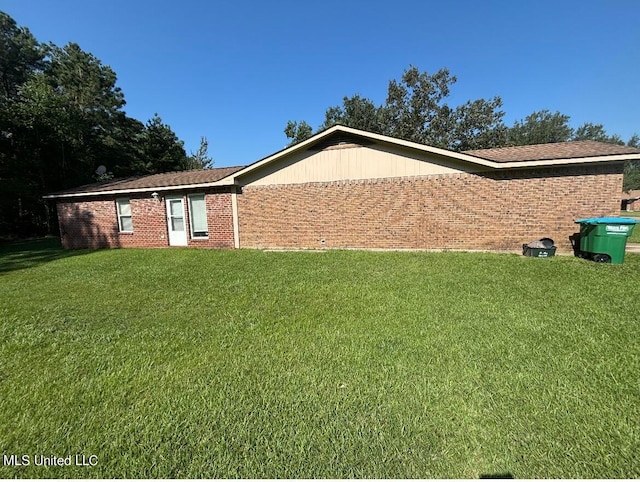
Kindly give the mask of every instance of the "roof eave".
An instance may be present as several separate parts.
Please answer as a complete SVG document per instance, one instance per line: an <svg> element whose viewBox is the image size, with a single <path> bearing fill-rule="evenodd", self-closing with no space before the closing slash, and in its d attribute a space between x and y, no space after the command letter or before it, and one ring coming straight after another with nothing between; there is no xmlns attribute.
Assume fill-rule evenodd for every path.
<svg viewBox="0 0 640 482"><path fill-rule="evenodd" d="M530 168L535 167L549 167L567 165L575 165L600 163L625 162L631 160L640 160L640 154L621 154L617 155L593 156L588 157L553 159L547 160L525 161L497 162L489 161L496 169Z"/></svg>
<svg viewBox="0 0 640 482"><path fill-rule="evenodd" d="M136 188L130 189L117 189L105 191L87 191L62 194L52 194L43 196L43 199L59 199L68 198L89 197L108 196L112 195L151 192L165 191L194 189L215 187L234 186L233 180L228 176L221 180L213 182L182 185Z"/></svg>

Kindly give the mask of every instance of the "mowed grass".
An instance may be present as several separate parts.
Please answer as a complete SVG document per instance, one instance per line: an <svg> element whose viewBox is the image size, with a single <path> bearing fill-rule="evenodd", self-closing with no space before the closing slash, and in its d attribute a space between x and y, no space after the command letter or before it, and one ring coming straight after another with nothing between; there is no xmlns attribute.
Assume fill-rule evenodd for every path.
<svg viewBox="0 0 640 482"><path fill-rule="evenodd" d="M621 217L629 217L633 218L638 219L638 223L636 225L632 234L628 239L628 242L633 243L640 243L640 211L634 211L630 212L626 211L621 211Z"/></svg>
<svg viewBox="0 0 640 482"><path fill-rule="evenodd" d="M0 250L0 446L2 454L29 455L30 466L0 465L0 477L59 478L471 478L496 475L524 478L640 478L640 318L637 289L640 284L640 255L628 254L623 265L598 264L571 257L537 259L508 254L329 251L324 253L197 250L193 249L64 251L49 244L27 243ZM35 466L34 455L65 457L97 455L96 466Z"/></svg>

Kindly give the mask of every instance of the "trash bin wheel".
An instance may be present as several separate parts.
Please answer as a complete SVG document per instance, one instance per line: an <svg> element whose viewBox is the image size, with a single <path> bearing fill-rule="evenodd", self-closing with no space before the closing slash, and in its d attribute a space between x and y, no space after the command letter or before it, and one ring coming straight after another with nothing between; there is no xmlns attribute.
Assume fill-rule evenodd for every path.
<svg viewBox="0 0 640 482"><path fill-rule="evenodd" d="M610 256L606 254L594 254L593 257L593 261L600 263L611 263L611 256Z"/></svg>

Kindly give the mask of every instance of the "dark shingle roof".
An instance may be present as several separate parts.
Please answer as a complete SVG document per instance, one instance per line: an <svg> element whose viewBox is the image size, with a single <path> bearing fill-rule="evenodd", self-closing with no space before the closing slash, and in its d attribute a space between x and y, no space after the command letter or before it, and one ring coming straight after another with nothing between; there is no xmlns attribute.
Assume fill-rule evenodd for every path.
<svg viewBox="0 0 640 482"><path fill-rule="evenodd" d="M497 162L531 161L546 160L579 158L601 156L631 154L636 154L640 153L640 149L608 143L593 141L574 141L568 142L530 145L487 149L465 151L462 153Z"/></svg>
<svg viewBox="0 0 640 482"><path fill-rule="evenodd" d="M78 194L82 193L93 194L103 192L136 190L140 190L178 186L198 185L216 182L242 169L244 166L231 167L197 170L179 171L132 177L121 179L115 179L110 181L85 185L50 194L53 197L61 195Z"/></svg>

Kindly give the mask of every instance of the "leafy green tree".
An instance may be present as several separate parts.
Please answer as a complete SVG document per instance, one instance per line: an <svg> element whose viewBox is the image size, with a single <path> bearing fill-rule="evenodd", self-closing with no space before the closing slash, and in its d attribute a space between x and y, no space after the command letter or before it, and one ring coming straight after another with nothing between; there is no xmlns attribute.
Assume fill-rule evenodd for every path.
<svg viewBox="0 0 640 482"><path fill-rule="evenodd" d="M284 131L287 138L291 139L290 145L296 144L305 140L313 135L313 130L311 126L307 123L303 121L298 122L289 120L286 126Z"/></svg>
<svg viewBox="0 0 640 482"><path fill-rule="evenodd" d="M100 150L98 157L101 161L98 165L103 165L117 177L121 177L141 174L146 171L139 171L140 160L144 158L141 145L144 132L145 132L145 124L136 119L131 118L125 115L124 112L118 112L112 120L111 126L109 130L102 132Z"/></svg>
<svg viewBox="0 0 640 482"><path fill-rule="evenodd" d="M325 113L325 121L318 129L322 130L336 124L342 125L434 146L456 150L496 146L503 142L506 134L506 128L502 121L504 114L501 110L502 102L499 96L489 100L480 99L452 108L445 102L456 79L447 69L442 69L431 75L412 66L403 73L401 80L391 80L388 85L386 102L378 107L369 99L357 95L343 98L342 105L328 108ZM312 135L312 128L304 120L300 123L289 121L284 133L295 143Z"/></svg>
<svg viewBox="0 0 640 482"><path fill-rule="evenodd" d="M60 172L62 176L60 182L63 187L72 186L91 181L97 166L110 163L112 159L103 157L108 152L104 145L123 116L121 109L125 105L124 96L116 84L116 73L90 53L84 52L76 43L70 43L61 48L54 45L49 46L49 61L45 71L45 77L64 107L67 117L62 122L55 122L58 133L57 140L60 144L58 156L61 160ZM55 164L55 158L48 161Z"/></svg>
<svg viewBox="0 0 640 482"><path fill-rule="evenodd" d="M186 162L184 168L185 170L194 169L211 169L213 166L213 160L208 154L208 142L206 137L202 136L200 140L200 144L197 151L193 152L186 158Z"/></svg>
<svg viewBox="0 0 640 482"><path fill-rule="evenodd" d="M569 126L570 117L559 112L552 113L548 109L534 112L522 120L515 122L513 126L509 129L507 143L510 145L524 145L563 142L569 141L572 137L573 133L573 129Z"/></svg>
<svg viewBox="0 0 640 482"><path fill-rule="evenodd" d="M584 140L591 140L616 144L624 145L624 142L620 136L616 135L611 136L607 134L606 130L602 124L595 124L588 122L580 126L575 130L571 140L577 141Z"/></svg>
<svg viewBox="0 0 640 482"><path fill-rule="evenodd" d="M38 184L30 178L22 179L21 174L27 171L33 160L33 151L39 149L39 145L26 146L24 138L16 127L16 111L15 107L21 86L34 74L42 70L46 49L38 43L28 29L17 26L16 22L4 12L0 12L0 235L21 230L24 224L29 224L28 217L33 204L38 201L30 202Z"/></svg>
<svg viewBox="0 0 640 482"><path fill-rule="evenodd" d="M48 69L49 77L63 97L73 106L87 115L93 115L98 121L100 116L108 117L125 105L124 96L120 88L115 85L117 77L114 71L108 66L103 65L101 61L91 54L83 51L76 43L70 43L62 48L50 44L50 61Z"/></svg>
<svg viewBox="0 0 640 482"><path fill-rule="evenodd" d="M451 137L450 132L454 122L452 109L443 101L450 95L450 87L458 80L446 69L442 69L432 75L425 72L421 72L413 65L403 73L400 81L393 80L389 81L386 103L383 108L383 115L385 130L387 134L394 137L444 148L448 146Z"/></svg>
<svg viewBox="0 0 640 482"><path fill-rule="evenodd" d="M133 169L136 173L147 174L153 174L157 173L183 170L187 163L187 156L185 151L183 142L179 140L169 125L163 123L162 119L156 113L153 118L148 121L141 135L139 145L140 143L141 157L132 165Z"/></svg>
<svg viewBox="0 0 640 482"><path fill-rule="evenodd" d="M382 109L377 107L371 100L357 95L350 97L343 97L343 106L334 106L327 109L325 113L325 121L319 130L323 130L337 124L376 133L384 133L384 128L382 116Z"/></svg>
<svg viewBox="0 0 640 482"><path fill-rule="evenodd" d="M504 113L501 109L502 101L499 96L489 100L481 99L469 101L455 109L453 116L454 121L451 130L451 137L447 143L449 149L460 151L489 148L504 146L507 141L508 129L503 122Z"/></svg>
<svg viewBox="0 0 640 482"><path fill-rule="evenodd" d="M636 161L630 161L625 164L624 170L623 185L623 190L626 191L636 190L640 190L640 162Z"/></svg>
<svg viewBox="0 0 640 482"><path fill-rule="evenodd" d="M42 69L44 57L46 52L46 47L40 45L27 28L17 26L16 22L4 12L0 12L0 98L4 103L8 99L15 97L19 86L23 84L33 73Z"/></svg>

